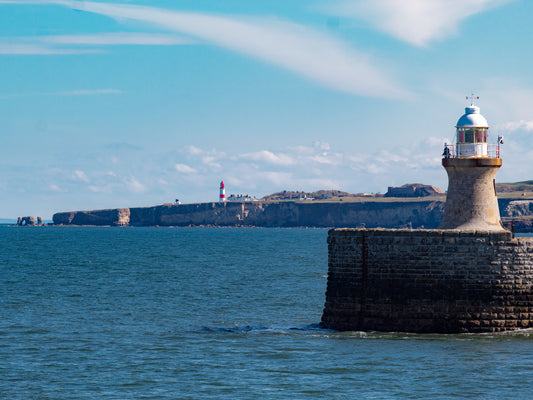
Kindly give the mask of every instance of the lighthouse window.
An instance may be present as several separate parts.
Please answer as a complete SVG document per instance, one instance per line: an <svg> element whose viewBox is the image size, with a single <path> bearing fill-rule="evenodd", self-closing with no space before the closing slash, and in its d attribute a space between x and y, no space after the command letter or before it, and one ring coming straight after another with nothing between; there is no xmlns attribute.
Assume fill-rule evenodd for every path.
<svg viewBox="0 0 533 400"><path fill-rule="evenodd" d="M474 142L474 138L473 131L472 129L466 129L465 132L465 137L464 142L467 143L472 143Z"/></svg>
<svg viewBox="0 0 533 400"><path fill-rule="evenodd" d="M477 132L477 142L482 143L486 143L487 141L487 131L484 129L479 129Z"/></svg>
<svg viewBox="0 0 533 400"><path fill-rule="evenodd" d="M460 143L464 143L465 141L465 135L464 130L458 130L458 142Z"/></svg>

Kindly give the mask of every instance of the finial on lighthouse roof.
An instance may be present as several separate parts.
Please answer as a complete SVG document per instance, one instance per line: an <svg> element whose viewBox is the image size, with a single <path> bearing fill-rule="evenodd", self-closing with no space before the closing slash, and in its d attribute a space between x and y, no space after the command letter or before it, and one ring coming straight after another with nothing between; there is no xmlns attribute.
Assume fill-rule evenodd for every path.
<svg viewBox="0 0 533 400"><path fill-rule="evenodd" d="M466 100L470 99L470 106L465 107L465 115L461 116L456 125L457 128L462 127L483 127L488 128L488 124L486 120L480 113L480 108L474 105L474 100L479 100L479 96L475 96L473 93L470 97L466 96Z"/></svg>
<svg viewBox="0 0 533 400"><path fill-rule="evenodd" d="M479 100L479 96L475 96L473 92L470 97L468 96L466 96L467 101L469 98L471 101L471 102L470 106L474 106L474 102L475 100Z"/></svg>

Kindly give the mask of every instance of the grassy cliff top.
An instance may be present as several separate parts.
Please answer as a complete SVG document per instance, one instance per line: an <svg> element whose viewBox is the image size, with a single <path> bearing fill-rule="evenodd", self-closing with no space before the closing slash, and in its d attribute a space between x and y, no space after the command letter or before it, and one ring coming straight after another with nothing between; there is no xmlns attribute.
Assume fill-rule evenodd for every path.
<svg viewBox="0 0 533 400"><path fill-rule="evenodd" d="M527 181L523 181L511 183L496 183L496 189L498 197L503 198L513 198L518 197L526 199L533 199L533 180L529 180Z"/></svg>
<svg viewBox="0 0 533 400"><path fill-rule="evenodd" d="M426 201L445 201L445 193L441 194L434 194L429 196L417 197L384 197L384 195L379 193L350 193L338 190L320 190L312 192L296 191L289 191L285 190L262 197L261 201L268 202L290 201L329 202L403 202ZM498 198L508 199L511 198L529 200L533 199L533 180L508 183L496 183L496 190Z"/></svg>

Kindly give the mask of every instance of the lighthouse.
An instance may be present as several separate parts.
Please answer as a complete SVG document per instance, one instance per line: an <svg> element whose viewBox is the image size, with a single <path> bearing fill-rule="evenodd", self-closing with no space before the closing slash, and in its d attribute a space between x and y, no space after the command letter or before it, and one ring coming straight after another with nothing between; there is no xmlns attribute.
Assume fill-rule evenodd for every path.
<svg viewBox="0 0 533 400"><path fill-rule="evenodd" d="M495 189L495 176L502 163L500 156L500 137L494 145L487 143L489 127L473 100L456 124L457 139L453 145L445 145L442 163L448 174L449 183L443 219L439 229L413 230L409 229L353 228L331 229L328 233L328 265L326 298L320 326L324 328L349 331L364 331L438 333L481 333L533 328L533 286L531 280L533 265L533 238L515 238L512 232L502 229Z"/></svg>
<svg viewBox="0 0 533 400"><path fill-rule="evenodd" d="M495 177L502 164L500 156L500 139L496 145L488 145L489 126L485 118L481 115L479 107L474 105L474 100L479 98L472 95L470 106L465 107L465 114L460 117L456 125L456 145L445 145L442 164L448 175L448 188L443 219L439 227L441 229L451 229L487 231L500 231L504 229L501 223L495 185Z"/></svg>
<svg viewBox="0 0 533 400"><path fill-rule="evenodd" d="M220 185L220 189L219 202L224 202L226 201L225 192L225 185L223 181L221 181Z"/></svg>

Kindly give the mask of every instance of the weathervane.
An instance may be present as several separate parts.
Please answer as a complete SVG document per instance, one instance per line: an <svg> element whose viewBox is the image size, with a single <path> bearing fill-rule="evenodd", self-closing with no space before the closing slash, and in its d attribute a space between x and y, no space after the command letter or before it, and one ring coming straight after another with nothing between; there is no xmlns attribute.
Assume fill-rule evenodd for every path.
<svg viewBox="0 0 533 400"><path fill-rule="evenodd" d="M474 101L479 99L479 96L475 96L473 92L470 97L468 96L466 96L467 101L469 99L471 100L471 104L469 105L474 106Z"/></svg>

